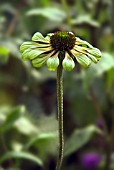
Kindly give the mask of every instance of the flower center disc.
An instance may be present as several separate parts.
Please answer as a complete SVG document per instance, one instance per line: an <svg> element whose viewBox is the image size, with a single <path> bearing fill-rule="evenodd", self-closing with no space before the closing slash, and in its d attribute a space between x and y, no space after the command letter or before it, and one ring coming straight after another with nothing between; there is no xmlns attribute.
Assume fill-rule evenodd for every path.
<svg viewBox="0 0 114 170"><path fill-rule="evenodd" d="M53 34L50 39L50 43L53 49L59 51L68 51L72 49L73 49L73 48L75 44L76 39L73 33L67 32L57 32Z"/></svg>

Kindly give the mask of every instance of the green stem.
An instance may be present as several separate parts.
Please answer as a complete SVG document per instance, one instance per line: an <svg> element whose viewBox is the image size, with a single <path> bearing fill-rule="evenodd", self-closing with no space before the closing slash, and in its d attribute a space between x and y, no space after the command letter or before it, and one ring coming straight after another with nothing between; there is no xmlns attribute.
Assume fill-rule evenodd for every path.
<svg viewBox="0 0 114 170"><path fill-rule="evenodd" d="M106 153L106 157L105 162L104 170L110 170L111 157L112 151L111 143L110 136L107 136L105 149Z"/></svg>
<svg viewBox="0 0 114 170"><path fill-rule="evenodd" d="M114 137L114 113L113 115L114 111L114 108L112 108L111 115L112 123L112 127L111 132L108 136L107 134L107 138L106 143L107 141L106 145L107 144L105 148L106 152L105 168L105 170L111 170L111 157L113 153L113 149Z"/></svg>
<svg viewBox="0 0 114 170"><path fill-rule="evenodd" d="M71 21L71 17L69 7L66 1L67 0L61 0L61 2L66 13L67 19L67 23L70 28L69 28L72 32L73 30Z"/></svg>
<svg viewBox="0 0 114 170"><path fill-rule="evenodd" d="M64 145L64 141L63 128L63 83L62 68L62 61L60 61L60 63L57 69L57 95L58 111L58 118L59 134L59 150L58 157L57 161L56 170L60 170L63 158Z"/></svg>

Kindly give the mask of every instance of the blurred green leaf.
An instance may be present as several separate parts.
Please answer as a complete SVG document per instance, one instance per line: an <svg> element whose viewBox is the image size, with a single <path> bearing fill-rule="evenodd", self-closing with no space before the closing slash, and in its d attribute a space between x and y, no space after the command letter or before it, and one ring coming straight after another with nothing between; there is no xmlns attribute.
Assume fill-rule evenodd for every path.
<svg viewBox="0 0 114 170"><path fill-rule="evenodd" d="M99 27L100 26L99 22L94 20L94 19L91 18L91 15L86 14L84 15L79 15L77 18L73 19L72 20L72 24L76 25L74 24L78 25L83 24L88 24L95 27Z"/></svg>
<svg viewBox="0 0 114 170"><path fill-rule="evenodd" d="M54 132L51 133L42 133L35 136L31 138L29 142L26 144L24 148L28 149L31 145L34 145L32 144L39 140L47 140L51 139L49 140L56 139L58 135L58 133Z"/></svg>
<svg viewBox="0 0 114 170"><path fill-rule="evenodd" d="M14 38L7 38L9 39L5 39L2 41L2 45L8 50L9 50L9 51L13 56L20 57L19 47L19 43L20 43L18 39Z"/></svg>
<svg viewBox="0 0 114 170"><path fill-rule="evenodd" d="M108 71L113 68L114 68L114 57L108 53L104 52L102 52L101 60L96 64L92 63L90 67L84 72L82 73L84 73L83 76L84 76L83 80L85 89L87 90L91 84L92 84L96 77L98 77L102 76L102 74Z"/></svg>
<svg viewBox="0 0 114 170"><path fill-rule="evenodd" d="M37 134L39 130L38 129L32 122L32 121L29 120L29 118L22 116L24 117L21 117L16 121L14 125L18 130L20 132L23 134L29 135L37 132Z"/></svg>
<svg viewBox="0 0 114 170"><path fill-rule="evenodd" d="M44 116L44 115L40 117L36 122L35 120L36 124L35 122L37 129L37 131L34 135L32 132L31 137L32 138L29 138L28 142L25 144L23 148L26 149L30 149L34 146L38 152L40 156L43 160L47 159L47 156L50 155L55 155L57 150L56 149L58 145L58 136L57 121L55 117L55 114L48 116Z"/></svg>
<svg viewBox="0 0 114 170"><path fill-rule="evenodd" d="M0 16L0 24L3 24L6 20L7 19L3 16ZM0 25L0 27L1 27L1 26Z"/></svg>
<svg viewBox="0 0 114 170"><path fill-rule="evenodd" d="M89 142L89 141L94 133L101 133L100 131L96 126L92 125L87 127L86 128L77 130L77 128L72 135L66 142L65 150L64 155L66 156L74 152L75 152L83 146L88 142Z"/></svg>
<svg viewBox="0 0 114 170"><path fill-rule="evenodd" d="M5 3L0 5L0 10L1 12L5 12L6 11L12 13L10 14L15 14L17 10L18 9L14 8L14 6L9 2L8 4L7 2Z"/></svg>
<svg viewBox="0 0 114 170"><path fill-rule="evenodd" d="M112 87L113 89L114 77L114 68L110 69L107 73L107 82L106 80L107 91L111 90Z"/></svg>
<svg viewBox="0 0 114 170"><path fill-rule="evenodd" d="M8 48L1 46L0 47L0 57L5 56L7 56L9 53L10 52Z"/></svg>
<svg viewBox="0 0 114 170"><path fill-rule="evenodd" d="M22 150L23 146L23 144L17 141L13 140L11 144L11 147L13 151L20 152Z"/></svg>
<svg viewBox="0 0 114 170"><path fill-rule="evenodd" d="M16 152L18 151L10 151L8 152L1 157L0 159L0 163L6 162L4 161L14 158L18 159L16 158L21 159L26 159L36 163L37 164L41 166L43 165L43 163L41 159L35 156L34 155L27 152L20 151Z"/></svg>
<svg viewBox="0 0 114 170"><path fill-rule="evenodd" d="M0 128L0 130L1 132L5 132L14 126L14 122L20 117L25 110L24 106L18 106L16 107L10 111L5 121Z"/></svg>
<svg viewBox="0 0 114 170"><path fill-rule="evenodd" d="M26 14L28 16L41 15L51 20L58 21L62 21L62 20L66 18L64 17L66 17L64 12L62 12L64 11L57 8L53 7L55 8L50 8L52 7L48 8L38 8L29 10Z"/></svg>
<svg viewBox="0 0 114 170"><path fill-rule="evenodd" d="M0 63L4 63L3 64L7 63L7 62L9 58L9 56L8 56L10 52L9 49L3 46L0 46Z"/></svg>

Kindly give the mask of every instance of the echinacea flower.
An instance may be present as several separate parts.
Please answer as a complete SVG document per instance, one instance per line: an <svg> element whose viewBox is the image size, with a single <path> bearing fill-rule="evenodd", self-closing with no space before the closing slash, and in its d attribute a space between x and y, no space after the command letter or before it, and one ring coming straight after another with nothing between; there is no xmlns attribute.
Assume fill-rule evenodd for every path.
<svg viewBox="0 0 114 170"><path fill-rule="evenodd" d="M22 58L25 60L31 60L34 67L40 67L46 63L48 68L48 69L53 71L56 70L59 65L61 59L63 68L67 71L71 71L75 66L76 61L77 62L82 65L82 66L87 67L91 64L92 60L95 64L96 63L100 60L101 56L101 54L100 50L92 46L92 45L85 41L80 39L79 37L75 37L75 35L71 32L59 32L47 34L46 38L45 36L44 38L41 33L37 32L33 35L31 42L25 42L21 45L20 50L22 53Z"/></svg>

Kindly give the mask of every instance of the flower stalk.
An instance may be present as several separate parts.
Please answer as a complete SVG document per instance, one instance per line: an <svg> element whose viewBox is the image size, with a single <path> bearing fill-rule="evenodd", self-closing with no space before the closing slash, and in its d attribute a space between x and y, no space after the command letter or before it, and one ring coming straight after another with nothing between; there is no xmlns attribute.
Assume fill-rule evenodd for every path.
<svg viewBox="0 0 114 170"><path fill-rule="evenodd" d="M45 63L47 66L49 71L55 71L57 68L57 94L58 114L58 119L59 139L59 150L56 168L56 170L60 170L61 168L63 158L64 146L63 124L63 79L62 70L69 71L73 70L75 66L75 64L79 63L80 64L84 67L88 67L92 62L96 63L100 60L101 56L101 54L100 50L92 46L92 45L76 36L71 32L60 31L58 32L46 34L48 35L45 38L40 32L36 32L33 36L31 41L24 42L20 47L20 51L22 55L23 60L29 60L32 62L33 66L37 68L42 67ZM67 8L66 4L67 5L65 0L62 0L63 4Z"/></svg>
<svg viewBox="0 0 114 170"><path fill-rule="evenodd" d="M63 158L64 146L64 141L63 126L63 78L62 71L63 69L62 64L62 60L61 58L60 63L57 69L57 97L58 113L58 121L59 137L59 150L58 157L57 161L56 170L60 170Z"/></svg>

